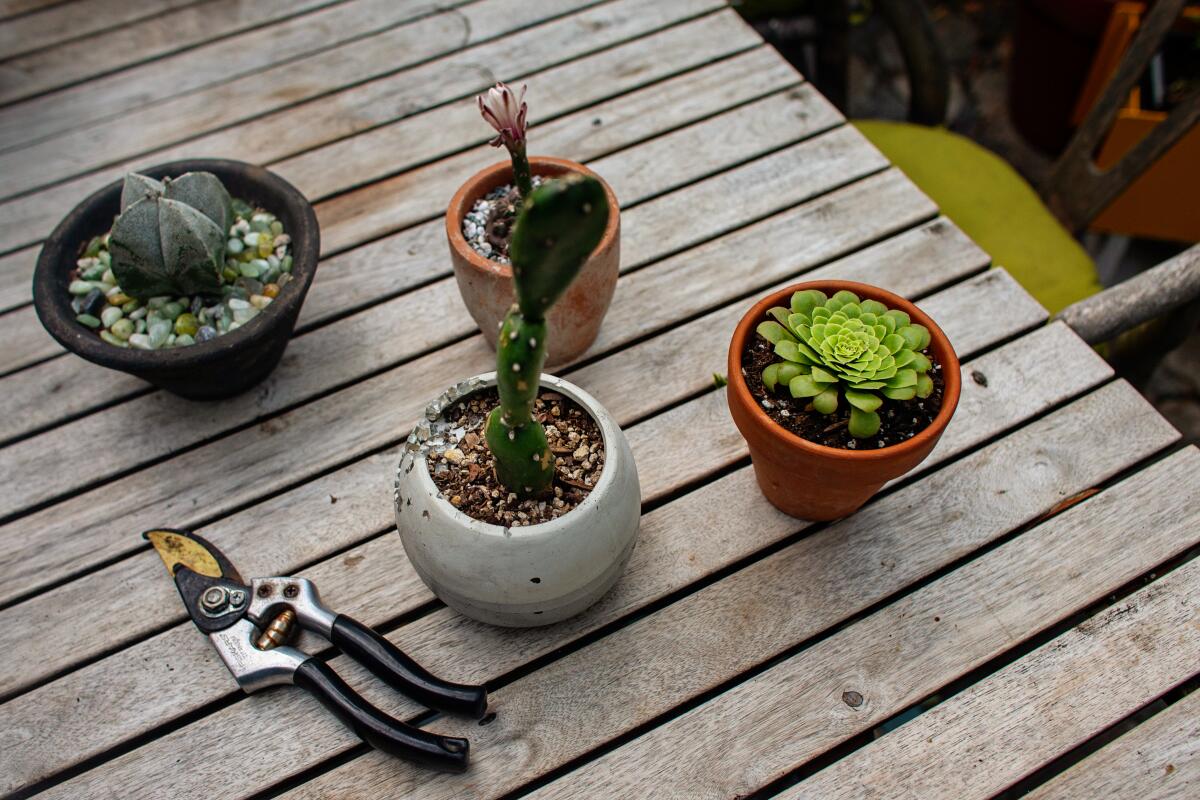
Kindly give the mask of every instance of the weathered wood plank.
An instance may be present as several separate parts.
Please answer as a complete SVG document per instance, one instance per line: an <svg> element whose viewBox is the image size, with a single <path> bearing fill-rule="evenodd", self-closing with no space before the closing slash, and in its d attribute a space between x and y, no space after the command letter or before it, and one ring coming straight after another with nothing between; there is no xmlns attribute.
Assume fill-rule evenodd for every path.
<svg viewBox="0 0 1200 800"><path fill-rule="evenodd" d="M1191 676L1200 662L1200 638L1196 630L1196 609L1200 604L1200 560L1193 560L886 736L843 759L782 796L789 798L836 798L877 796L880 791L891 797L956 798L989 797ZM1178 520L1160 517L1160 509L1174 505L1176 517L1191 522L1192 530L1179 530L1178 536L1195 536L1194 505L1197 500L1193 465L1181 476L1157 472L1160 481L1170 482L1192 505L1175 506L1168 497L1133 509L1140 515L1152 514L1157 525L1170 526ZM1093 536L1106 535L1107 520L1095 522ZM1130 527L1140 547L1144 527ZM964 769L963 764L982 764L989 768Z"/></svg>
<svg viewBox="0 0 1200 800"><path fill-rule="evenodd" d="M1086 503L1034 529L807 650L530 795L539 800L588 796L722 798L752 793L838 743L880 723L956 679L1187 549L1197 540L1195 502L1200 453L1192 449L1132 477ZM1001 721L1008 709L993 701L992 712L975 717L978 727L953 761L941 750L947 734L934 725L921 725L934 744L908 736L909 752L897 749L868 758L876 769L859 772L837 764L828 779L819 774L812 790L784 793L788 797L984 797L986 792L968 791L949 775L921 776L929 761L946 762L942 772L993 773L1012 759L996 740L1006 741L1011 752L1030 749L1028 740L1014 740ZM1117 674L1138 670L1128 658L1109 666ZM1026 706L1026 694L1009 696L1014 708ZM852 706L843 699L846 692L855 692L863 699ZM1127 797L1133 794L1098 792L1088 797ZM728 607L742 607L744 598L728 598ZM866 758L872 746L848 759Z"/></svg>
<svg viewBox="0 0 1200 800"><path fill-rule="evenodd" d="M1200 794L1200 692L1192 692L1027 795L1028 800L1092 800L1096 798L1136 797L1140 800L1187 800Z"/></svg>
<svg viewBox="0 0 1200 800"><path fill-rule="evenodd" d="M36 753L23 760L33 781L161 723L164 712L155 697L129 701L163 684L163 648L174 653L169 668L211 677L200 681L186 697L177 694L170 699L175 714L221 697L229 688L219 665L207 673L208 660L194 660L186 643L192 628L185 624L64 677L8 704L13 726L20 729L28 716L57 719L52 736L61 741L87 741L89 745L63 749L36 742ZM156 579L162 568L153 553L144 552L0 613L0 650L21 663L37 663L51 675L79 660L183 619L169 584ZM229 553L248 574L286 573L332 552L340 552L357 539L390 526L392 511L384 491L396 456L390 452L347 467L205 529L203 533ZM339 597L339 609L375 624L416 607L429 598L391 536L377 538L305 570L329 594ZM946 458L994 437L1001 429L992 415L981 412L978 426L967 415L958 417L960 434L953 439L953 449L938 451ZM1063 395L1046 400L1066 399L1112 373L1103 362L1089 350L1071 375L1079 382L1051 382ZM102 701L81 706L74 699L94 685L107 686L110 696L123 698L118 709ZM127 591L109 595L101 608L86 600L106 587L125 586ZM672 439L716 434L682 427L665 433ZM639 463L650 455L639 442L636 425L629 429ZM55 632L69 629L72 633L69 650ZM48 714L46 710L66 703L71 714ZM880 258L881 273L900 262ZM992 385L1004 392L1006 376L998 375ZM637 346L614 357L636 359ZM1008 329L1001 324L994 335L1002 338ZM707 348L716 360L718 347ZM1008 348L1025 347L1020 340ZM924 472L936 459L919 468ZM386 608L377 602L386 596Z"/></svg>
<svg viewBox="0 0 1200 800"><path fill-rule="evenodd" d="M244 65L243 71L338 42L346 28L351 29L373 13L369 1L342 5L343 12L337 17L328 12L312 14L314 27L326 21L321 33L329 39L301 50L293 44L295 18L316 9L337 4L337 0L218 0L185 7L104 32L101 46L92 38L67 42L54 47L0 62L0 103L9 103L86 80L102 94L115 90L112 100L118 109L123 93L117 81L96 78L156 58L165 80L151 81L134 96L124 95L124 102L143 103L202 85L188 70L179 68L180 60L161 57L223 37L226 47L218 49L207 48L207 63L191 64L214 81L237 73L229 69L220 73L217 64L230 59ZM52 105L70 101L87 104L91 99L85 92L58 92ZM258 31L256 41L233 35L260 26L269 26ZM131 85L136 79L137 70L131 68L122 73ZM359 28L357 35L373 29Z"/></svg>
<svg viewBox="0 0 1200 800"><path fill-rule="evenodd" d="M49 6L56 5L65 2L70 2L70 0L0 0L0 19L6 19L10 17L43 9Z"/></svg>
<svg viewBox="0 0 1200 800"><path fill-rule="evenodd" d="M539 121L582 110L591 104L686 71L753 46L758 42L735 17L719 14L674 27L523 78L540 87L550 87L538 96ZM86 194L121 176L126 170L171 159L211 153L266 163L290 152L274 153L281 139L276 132L237 126L155 154L0 204L0 250L38 240ZM496 159L495 152L482 146L488 138L473 103L459 101L407 117L393 127L403 134L403 145L390 149L389 173L425 164L474 145L469 154L456 156L441 168L431 169L407 191L423 191L426 184L462 169L456 180ZM729 62L730 80L739 79L732 71L756 66L763 71L764 90L781 71L793 84L799 76L769 48L758 48L773 55L772 64ZM410 218L397 218L392 230L436 216L458 183L439 193L422 195L431 202ZM341 189L368 183L379 174L357 168L355 160L346 155L338 172ZM316 201L304 168L287 168L287 177ZM573 126L601 144L608 135L604 124L593 130ZM393 202L386 196L380 197L365 186L361 202ZM20 279L28 284L33 265L32 256L22 265ZM637 123L617 116L616 133ZM679 17L689 14L691 6L676 2ZM663 98L677 105L690 105L687 99ZM646 28L652 23L669 19L665 16L646 19ZM554 141L542 143L553 153ZM534 135L542 142L542 126ZM627 20L622 25L631 29L634 23ZM656 113L669 113L660 105ZM663 15L670 7L657 9Z"/></svg>
<svg viewBox="0 0 1200 800"><path fill-rule="evenodd" d="M10 514L141 464L260 417L263 413L299 402L318 391L349 382L395 361L379 347L361 348L361 341L393 342L409 355L445 342L444 320L470 320L455 304L461 302L456 293L442 292L449 307L433 308L423 291L418 298L400 298L405 307L415 306L411 315L400 319L386 314L387 306L379 306L300 339L290 348L279 371L253 392L209 410L159 391L9 446L5 456L12 468L12 479L0 485L0 513ZM861 177L887 162L852 129L845 126L639 206L629 212L621 246L627 270L749 221L755 217L804 200ZM97 473L92 463L61 464L56 443L73 440L84 427L91 446L107 454L104 473ZM365 337L352 329L380 317L386 326L381 337ZM289 365L322 364L320 372L287 369Z"/></svg>
<svg viewBox="0 0 1200 800"><path fill-rule="evenodd" d="M472 19L469 32L455 15L435 15L371 38L370 47L354 46L311 56L302 70L288 64L164 101L125 115L0 154L4 196L27 191L188 139L192 154L207 152L214 141L222 139L231 147L223 154L258 162L274 160L480 90L496 79L519 75L589 53L714 7L713 0L669 0L649 6L641 4L637 15L630 13L629 0L620 0L521 31L556 8L569 9L581 0L552 0L534 5L513 0L485 0L458 10ZM246 97L279 109L279 101L295 93L301 101L321 92L333 92L273 113L260 114L237 128L224 127L215 137L194 138L200 133L250 118L257 113ZM358 75L364 64L393 64L401 52L407 64L445 54L338 92ZM274 107L262 95L268 80L277 96ZM463 49L465 38L483 43ZM30 160L40 162L40 168L30 169Z"/></svg>
<svg viewBox="0 0 1200 800"><path fill-rule="evenodd" d="M1115 384L1079 402L1106 405L1064 409L915 484L874 503L848 520L827 528L493 694L498 717L487 726L445 718L434 724L440 730L471 727L473 766L469 776L450 780L369 754L306 785L312 793L395 796L418 785L421 798L503 793L565 759L586 752L630 725L642 722L884 598L1043 512L1064 496L1092 484L1178 436L1126 384ZM454 678L493 679L663 595L681 577L684 585L803 526L773 510L755 489L750 471L745 469L696 491L689 514L664 514L655 518L672 527L669 535L646 520L629 571L605 599L581 617L548 630L509 631L478 625L443 608L390 635L416 658ZM179 798L201 794L211 788L194 764L237 763L224 777L229 791L245 794L358 743L302 692L247 698L55 788L50 796L86 794L108 785L132 791L154 784L170 768L173 790ZM364 672L342 657L333 664L391 713L413 714L419 707L371 685ZM1090 414L1108 410L1131 434L1130 450L1101 447L1103 433ZM307 735L290 749L288 764L280 764L271 738L302 728ZM927 510L904 527L890 523L912 506ZM238 741L234 734L254 724L255 741ZM730 610L729 597L747 598ZM969 515L976 525L954 524ZM712 624L733 614L729 625ZM744 624L748 618L773 624Z"/></svg>
<svg viewBox="0 0 1200 800"><path fill-rule="evenodd" d="M57 343L42 327L32 306L28 306L0 315L0 336L5 344L0 350L0 376L61 354L63 350Z"/></svg>
<svg viewBox="0 0 1200 800"><path fill-rule="evenodd" d="M76 2L51 6L8 21L0 29L0 59L5 59L71 39L90 35L176 8L197 2L197 0L76 0Z"/></svg>
<svg viewBox="0 0 1200 800"><path fill-rule="evenodd" d="M604 158L599 165L627 204L678 188L696 178L701 168L686 161L662 161L672 166L645 175L624 165L624 158L643 160L645 150L657 155L669 148L705 159L710 169L731 164L833 125L840 116L810 87L800 87L794 95L776 95L734 110L694 127L628 149L628 145L753 98L764 89L781 89L795 82L795 72L772 51L759 49L734 60L689 73L601 105L595 111L616 113L616 104L625 102L637 109L658 108L662 111L614 121L597 137L589 113L562 120L571 126L548 125L553 152L587 162L589 155L626 147ZM361 305L376 303L390 295L448 273L443 228L438 221L368 245L366 255L350 250L349 259L333 259L321 265L301 316L301 332L324 316L343 315ZM131 393L130 383L117 373L92 385L81 396L72 393L53 395L47 403L48 386L58 385L66 367L52 362L22 376L19 386L7 390L19 405L28 397L29 413L0 421L0 440L37 430L96 405L112 403ZM427 217L454 189L446 186L446 192L418 192L426 203L421 216ZM808 106L807 119L793 126L780 121L801 104ZM458 179L474 168L450 162L442 174ZM701 93L705 99L673 103L668 101ZM471 331L470 326L459 332L443 331L447 338ZM404 261L403 276L397 277L396 260ZM402 246L405 254L383 251ZM707 140L706 146L697 147L694 140ZM447 181L434 181L435 190Z"/></svg>
<svg viewBox="0 0 1200 800"><path fill-rule="evenodd" d="M0 257L0 312L5 312L30 303L32 299L31 285L34 265L41 248L36 245Z"/></svg>

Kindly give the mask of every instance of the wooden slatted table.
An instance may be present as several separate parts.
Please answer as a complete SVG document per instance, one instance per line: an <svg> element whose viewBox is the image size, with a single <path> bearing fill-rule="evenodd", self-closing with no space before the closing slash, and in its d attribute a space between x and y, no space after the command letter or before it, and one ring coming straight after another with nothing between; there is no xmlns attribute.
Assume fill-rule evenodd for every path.
<svg viewBox="0 0 1200 800"><path fill-rule="evenodd" d="M990 260L719 0L447 0L204 0L0 0L0 381L8 410L0 419L0 794L66 797L885 797L1192 797L1200 795L1200 525L1200 455L1104 362ZM559 372L597 396L629 432L645 492L640 540L626 575L602 602L579 618L545 629L506 631L475 624L442 607L412 572L394 530L389 487L398 447L428 398L494 361L462 306L450 270L439 217L455 187L473 171L497 159L470 97L498 78L530 83L533 151L581 160L608 178L623 203L622 278L600 339L584 360ZM193 405L64 353L35 323L28 286L39 241L80 197L132 168L183 156L228 156L267 164L310 196L322 221L323 261L284 364L259 389L221 404ZM914 298L945 328L965 364L959 412L932 457L849 519L815 526L776 513L756 490L744 445L712 383L734 324L754 298L803 276L867 280ZM171 583L137 533L160 524L199 529L250 575L303 574L317 582L330 605L374 625L439 674L489 684L496 714L484 724L437 716L383 689L350 661L326 650L338 669L390 713L472 739L473 766L465 776L432 775L368 750L303 692L279 689L245 697L185 616Z"/></svg>

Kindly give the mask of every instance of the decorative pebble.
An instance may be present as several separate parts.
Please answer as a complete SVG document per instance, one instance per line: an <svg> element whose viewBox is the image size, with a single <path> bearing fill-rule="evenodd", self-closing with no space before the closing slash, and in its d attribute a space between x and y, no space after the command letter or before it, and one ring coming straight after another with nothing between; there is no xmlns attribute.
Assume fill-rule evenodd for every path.
<svg viewBox="0 0 1200 800"><path fill-rule="evenodd" d="M204 325L199 328L195 335L195 342L199 343L209 341L217 337L218 333L212 326Z"/></svg>
<svg viewBox="0 0 1200 800"><path fill-rule="evenodd" d="M110 305L102 311L100 319L104 327L110 329L119 320L124 316L122 310L118 307Z"/></svg>
<svg viewBox="0 0 1200 800"><path fill-rule="evenodd" d="M499 254L493 255L493 247L487 240L486 225L494 203L507 195L513 188L512 183L495 188L473 204L471 211L464 216L462 226L464 238L477 253L497 263L504 264L510 263L508 258ZM540 186L543 180L541 176L534 176L531 181L534 187Z"/></svg>
<svg viewBox="0 0 1200 800"><path fill-rule="evenodd" d="M149 340L154 350L165 344L168 337L171 333L172 327L172 321L164 319L156 319L147 323L147 332Z"/></svg>
<svg viewBox="0 0 1200 800"><path fill-rule="evenodd" d="M128 348L129 346L128 342L124 339L107 330L103 330L99 332L100 338L106 342L115 346L124 348Z"/></svg>
<svg viewBox="0 0 1200 800"><path fill-rule="evenodd" d="M127 341L134 332L135 328L134 322L128 319L120 319L110 326L111 335L122 341ZM109 331L104 331L101 333L109 333Z"/></svg>
<svg viewBox="0 0 1200 800"><path fill-rule="evenodd" d="M136 333L129 337L128 343L134 348L144 350L150 350L155 349L151 342L150 338L146 334Z"/></svg>
<svg viewBox="0 0 1200 800"><path fill-rule="evenodd" d="M82 299L79 310L83 313L94 316L98 316L106 305L106 300L104 294L98 289L94 289Z"/></svg>
<svg viewBox="0 0 1200 800"><path fill-rule="evenodd" d="M68 292L73 295L86 295L93 291L95 287L92 282L83 280L73 280L68 287Z"/></svg>
<svg viewBox="0 0 1200 800"><path fill-rule="evenodd" d="M190 338L195 335L199 327L197 318L192 313L182 313L174 320L174 331L176 335L186 335Z"/></svg>
<svg viewBox="0 0 1200 800"><path fill-rule="evenodd" d="M76 315L76 320L89 328L96 329L100 328L101 324L101 320L90 314L84 313Z"/></svg>

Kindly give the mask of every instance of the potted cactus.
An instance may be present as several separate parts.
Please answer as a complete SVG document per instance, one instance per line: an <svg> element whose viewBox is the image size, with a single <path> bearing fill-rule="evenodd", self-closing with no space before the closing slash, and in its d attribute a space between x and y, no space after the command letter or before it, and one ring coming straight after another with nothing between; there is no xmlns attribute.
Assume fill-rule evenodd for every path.
<svg viewBox="0 0 1200 800"><path fill-rule="evenodd" d="M586 391L540 371L553 344L552 306L566 294L609 227L609 195L597 178L574 172L535 187L522 202L510 241L512 293L516 298L499 327L496 370L453 386L427 408L425 420L410 435L398 468L394 496L397 525L405 549L418 574L445 603L467 616L503 626L534 626L560 621L589 607L617 580L634 546L640 518L640 487L629 444L613 419Z"/></svg>
<svg viewBox="0 0 1200 800"><path fill-rule="evenodd" d="M318 225L310 204L289 184L264 169L236 161L207 159L168 163L126 178L93 194L73 210L48 238L39 256L34 279L34 302L41 323L62 346L93 362L130 373L185 397L207 400L236 394L264 378L280 361L316 268L319 249Z"/></svg>
<svg viewBox="0 0 1200 800"><path fill-rule="evenodd" d="M877 287L845 281L825 281L797 284L763 298L741 319L729 347L727 399L733 420L747 441L758 482L768 500L787 514L810 520L836 519L854 512L885 483L909 471L929 455L955 411L960 391L959 362L948 340L934 322L911 302Z"/></svg>
<svg viewBox="0 0 1200 800"><path fill-rule="evenodd" d="M507 149L510 160L487 167L469 178L453 196L446 214L446 230L454 272L466 307L491 345L496 346L499 326L513 300L509 249L516 215L523 200L541 181L573 174L588 175L602 186L609 208L608 221L598 242L585 259L577 277L547 318L550 335L547 363L554 366L578 358L594 341L614 293L619 270L619 205L610 187L596 174L579 163L563 159L527 156L527 109L524 85L518 92L501 83L476 99L482 116L497 133L489 144Z"/></svg>

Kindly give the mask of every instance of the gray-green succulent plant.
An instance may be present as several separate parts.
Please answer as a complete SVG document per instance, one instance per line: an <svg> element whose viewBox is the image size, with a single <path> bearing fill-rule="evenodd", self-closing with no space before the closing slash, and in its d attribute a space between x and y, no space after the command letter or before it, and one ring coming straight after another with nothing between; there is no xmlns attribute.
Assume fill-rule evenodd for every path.
<svg viewBox="0 0 1200 800"><path fill-rule="evenodd" d="M775 307L767 312L774 319L762 322L756 331L774 344L774 351L782 360L766 367L761 379L770 391L785 385L793 398L811 398L812 409L827 415L835 412L842 396L850 406L849 431L854 438L868 438L877 434L882 423L878 411L885 399L899 401L929 397L933 390L930 359L922 353L932 340L928 328L911 322L909 315L843 289L830 297L816 289L793 293L789 308Z"/></svg>
<svg viewBox="0 0 1200 800"><path fill-rule="evenodd" d="M538 393L541 369L546 356L547 312L568 287L602 239L610 211L605 191L598 179L580 174L573 174L541 184L526 197L515 223L509 251L517 302L502 321L497 347L497 386L500 403L489 415L485 431L499 481L521 498L542 496L552 488L555 464L543 426L533 418L534 402Z"/></svg>
<svg viewBox="0 0 1200 800"><path fill-rule="evenodd" d="M219 179L210 173L195 172L159 181L133 172L126 176L121 197L121 212L113 224L109 242L113 273L124 294L140 299L164 295L216 294L220 291L227 239L233 218L231 197Z"/></svg>

